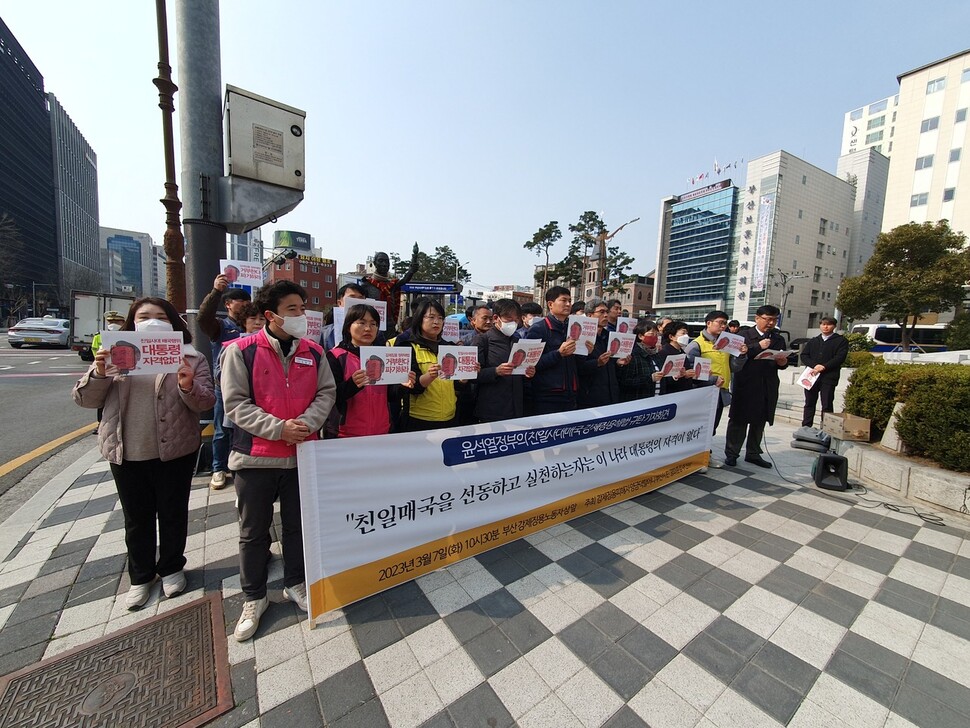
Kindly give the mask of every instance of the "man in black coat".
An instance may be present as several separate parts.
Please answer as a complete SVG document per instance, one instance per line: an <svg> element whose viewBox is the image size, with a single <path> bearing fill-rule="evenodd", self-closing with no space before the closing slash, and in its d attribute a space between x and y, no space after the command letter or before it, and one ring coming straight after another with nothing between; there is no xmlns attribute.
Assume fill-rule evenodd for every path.
<svg viewBox="0 0 970 728"><path fill-rule="evenodd" d="M756 359L758 355L768 349L781 352L787 349L784 337L774 329L780 310L773 305L763 305L756 310L755 326L743 332L747 349L744 366L735 374L733 382L733 397L730 409L725 448L725 465L736 466L742 444L746 444L744 461L770 469L771 463L761 457L762 451L761 447L765 426L773 423L779 388L778 370L786 368L788 364L787 356L780 354L768 359Z"/></svg>
<svg viewBox="0 0 970 728"><path fill-rule="evenodd" d="M845 337L835 332L838 321L831 317L823 317L820 322L820 335L813 338L804 346L800 358L802 364L807 367L812 367L819 375L811 389L805 390L805 404L803 412L802 425L806 427L813 427L817 401L821 397L822 413L834 411L834 393L840 378L841 367L848 354L848 343Z"/></svg>
<svg viewBox="0 0 970 728"><path fill-rule="evenodd" d="M521 310L518 303L510 299L500 299L494 303L494 324L489 330L477 337L478 360L481 367L477 380L478 394L474 412L477 422L490 422L521 417L524 415L524 385L522 376L512 374L514 367L509 361L511 350L515 340L514 335L521 320ZM535 367L528 367L524 378L531 378L535 373Z"/></svg>

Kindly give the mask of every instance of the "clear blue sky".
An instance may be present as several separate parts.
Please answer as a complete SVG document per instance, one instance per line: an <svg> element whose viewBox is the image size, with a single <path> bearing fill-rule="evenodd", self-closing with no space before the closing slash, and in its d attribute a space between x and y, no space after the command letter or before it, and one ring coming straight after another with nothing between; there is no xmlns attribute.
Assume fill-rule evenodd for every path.
<svg viewBox="0 0 970 728"><path fill-rule="evenodd" d="M377 249L406 255L415 240L428 252L445 243L457 252L477 284L530 283L535 258L521 244L550 219L558 220L565 234L553 258L565 254L569 225L587 208L601 213L611 228L637 215L642 219L615 238L636 259L635 272L644 274L655 266L660 199L687 190L687 178L742 157L747 160L782 148L834 173L844 112L897 92L897 74L970 47L970 4L964 0L907 2L712 3L594 2L576 0L372 2L222 0L222 84L229 83L307 110L307 197L296 210L262 231L269 241L274 228L308 231L344 271ZM160 117L155 86L157 51L153 1L143 0L50 1L0 0L0 13L98 155L101 225L148 232L160 243L164 227ZM175 61L175 3L169 0L170 41Z"/></svg>

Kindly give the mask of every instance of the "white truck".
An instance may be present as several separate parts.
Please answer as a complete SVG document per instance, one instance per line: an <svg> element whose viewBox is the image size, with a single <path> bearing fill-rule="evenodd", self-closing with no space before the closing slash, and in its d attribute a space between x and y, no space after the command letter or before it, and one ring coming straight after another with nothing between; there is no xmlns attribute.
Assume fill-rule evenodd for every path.
<svg viewBox="0 0 970 728"><path fill-rule="evenodd" d="M114 310L125 316L135 298L131 296L77 291L72 291L72 295L70 319L71 323L69 342L71 349L78 352L82 361L93 361L94 357L91 348L93 338L104 326L104 312Z"/></svg>

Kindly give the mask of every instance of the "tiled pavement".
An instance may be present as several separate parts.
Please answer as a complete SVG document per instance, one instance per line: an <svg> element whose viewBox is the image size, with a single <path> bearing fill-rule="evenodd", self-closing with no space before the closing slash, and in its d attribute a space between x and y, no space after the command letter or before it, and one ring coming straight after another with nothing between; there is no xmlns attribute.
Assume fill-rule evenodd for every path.
<svg viewBox="0 0 970 728"><path fill-rule="evenodd" d="M792 428L782 425L769 432L769 445L783 475L747 466L695 475L655 492L555 527L357 603L310 631L290 603L280 602L281 561L271 563L272 603L253 642L229 644L235 708L212 726L543 726L889 726L966 727L970 722L970 549L966 522L949 515L943 527L837 493L835 498L808 485L812 455L786 449ZM107 466L93 455L50 485L0 530L0 675L164 611L206 591L222 591L229 633L241 607L236 557L237 532L232 489L211 494L199 478L191 494L188 560L190 594L173 600L154 598L144 610L129 614L120 598L127 589L121 513Z"/></svg>

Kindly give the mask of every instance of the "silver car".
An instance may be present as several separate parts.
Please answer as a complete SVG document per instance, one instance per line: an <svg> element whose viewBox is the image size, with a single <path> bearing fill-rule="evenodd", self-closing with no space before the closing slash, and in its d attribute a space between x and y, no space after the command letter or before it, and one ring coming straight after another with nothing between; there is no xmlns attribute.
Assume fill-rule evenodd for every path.
<svg viewBox="0 0 970 728"><path fill-rule="evenodd" d="M69 335L70 320L44 316L43 318L27 318L20 321L13 327L8 330L8 342L11 347L18 349L25 345L46 345L67 348Z"/></svg>

